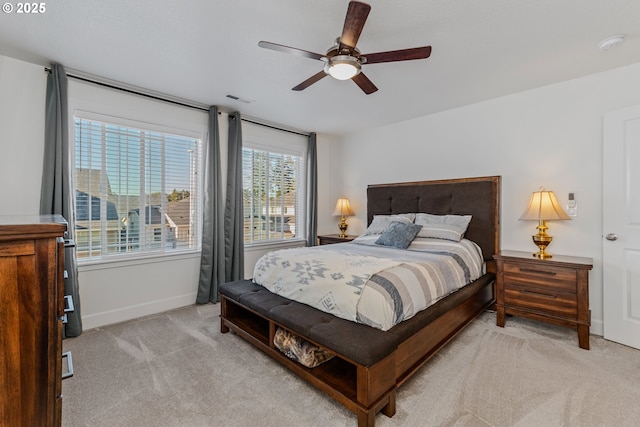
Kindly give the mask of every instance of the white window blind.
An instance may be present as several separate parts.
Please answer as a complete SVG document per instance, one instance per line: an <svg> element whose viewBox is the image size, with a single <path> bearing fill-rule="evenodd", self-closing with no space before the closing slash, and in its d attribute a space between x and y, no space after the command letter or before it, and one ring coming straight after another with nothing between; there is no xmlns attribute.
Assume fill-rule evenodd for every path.
<svg viewBox="0 0 640 427"><path fill-rule="evenodd" d="M243 123L243 200L244 222L244 240L247 245L257 243L274 242L293 239L305 239L306 214L305 209L305 162L307 141L305 137L271 129L260 129L253 125Z"/></svg>
<svg viewBox="0 0 640 427"><path fill-rule="evenodd" d="M75 145L76 239L78 259L99 259L148 253L165 253L199 249L201 228L200 184L201 140L193 137L177 135L147 128L141 123L137 127L78 117L74 117Z"/></svg>

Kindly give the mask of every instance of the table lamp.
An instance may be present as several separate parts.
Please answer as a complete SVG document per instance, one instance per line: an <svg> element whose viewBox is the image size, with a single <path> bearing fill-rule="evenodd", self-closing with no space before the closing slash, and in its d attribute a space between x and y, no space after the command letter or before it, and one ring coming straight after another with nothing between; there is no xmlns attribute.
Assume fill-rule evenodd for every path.
<svg viewBox="0 0 640 427"><path fill-rule="evenodd" d="M338 226L340 233L339 237L342 238L346 237L346 230L348 226L346 222L346 216L353 216L354 213L350 206L348 198L343 197L338 199L332 216L340 216L341 220Z"/></svg>
<svg viewBox="0 0 640 427"><path fill-rule="evenodd" d="M561 220L568 220L572 219L564 212L552 191L548 191L541 187L539 191L533 192L530 199L528 207L520 218L520 220L534 220L539 222L537 227L538 233L532 236L533 242L538 246L539 251L533 254L536 258L547 259L553 256L546 252L546 247L552 242L552 237L546 233L547 229L546 221Z"/></svg>

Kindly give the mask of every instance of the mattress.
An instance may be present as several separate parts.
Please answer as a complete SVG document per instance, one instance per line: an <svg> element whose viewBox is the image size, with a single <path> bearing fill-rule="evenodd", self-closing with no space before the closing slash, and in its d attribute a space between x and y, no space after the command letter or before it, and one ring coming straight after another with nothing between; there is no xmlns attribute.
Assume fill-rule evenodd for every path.
<svg viewBox="0 0 640 427"><path fill-rule="evenodd" d="M341 318L385 330L409 318L483 275L484 263L481 249L472 241L463 238L460 242L427 238L416 238L407 249L398 249L374 244L378 236L362 236L352 242L322 246L279 250L265 254L255 265L253 281L276 294L308 305Z"/></svg>

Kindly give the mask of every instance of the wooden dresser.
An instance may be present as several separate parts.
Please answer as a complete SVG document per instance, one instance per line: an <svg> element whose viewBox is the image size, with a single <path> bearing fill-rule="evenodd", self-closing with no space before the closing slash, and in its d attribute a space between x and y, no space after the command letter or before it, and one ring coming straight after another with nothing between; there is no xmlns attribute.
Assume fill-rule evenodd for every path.
<svg viewBox="0 0 640 427"><path fill-rule="evenodd" d="M66 222L60 215L43 216L0 216L0 426L61 426L62 398L62 331L65 308L64 285L64 255Z"/></svg>

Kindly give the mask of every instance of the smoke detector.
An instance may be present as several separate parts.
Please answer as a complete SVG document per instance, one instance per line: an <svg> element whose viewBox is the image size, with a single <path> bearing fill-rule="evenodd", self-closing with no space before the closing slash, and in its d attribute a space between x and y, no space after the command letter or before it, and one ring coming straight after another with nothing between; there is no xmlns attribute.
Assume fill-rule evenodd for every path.
<svg viewBox="0 0 640 427"><path fill-rule="evenodd" d="M598 45L600 49L605 50L613 49L623 43L625 36L621 34L619 35L614 35L606 38L601 41Z"/></svg>

